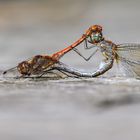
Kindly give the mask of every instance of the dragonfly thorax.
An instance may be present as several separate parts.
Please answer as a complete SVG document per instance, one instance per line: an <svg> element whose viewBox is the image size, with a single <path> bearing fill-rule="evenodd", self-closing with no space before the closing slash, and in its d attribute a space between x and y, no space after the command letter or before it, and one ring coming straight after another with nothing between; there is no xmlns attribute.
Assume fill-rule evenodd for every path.
<svg viewBox="0 0 140 140"><path fill-rule="evenodd" d="M104 57L108 59L114 59L116 55L115 53L117 53L115 51L116 45L110 41L106 40L104 40L97 44L97 45L100 49Z"/></svg>

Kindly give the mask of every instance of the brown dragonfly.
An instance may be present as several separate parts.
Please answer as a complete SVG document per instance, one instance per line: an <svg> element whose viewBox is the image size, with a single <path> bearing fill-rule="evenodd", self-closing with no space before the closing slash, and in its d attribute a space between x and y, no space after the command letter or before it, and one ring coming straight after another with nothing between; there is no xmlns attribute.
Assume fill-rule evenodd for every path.
<svg viewBox="0 0 140 140"><path fill-rule="evenodd" d="M98 25L93 25L82 35L83 36L71 45L67 47L62 50L57 52L50 56L48 55L39 55L35 56L30 59L24 61L20 63L15 67L7 70L2 73L5 74L9 72L14 70L15 69L19 70L17 71L22 75L19 77L25 77L33 75L41 76L50 71L52 71L53 67L56 67L62 65L62 62L60 65L59 59L67 53L72 50L84 41L85 41L85 49L89 49L92 47L87 45L89 44L87 43L92 43L92 45L95 40L93 40L94 33L95 34L102 34L102 27ZM96 53L94 52L92 53L89 58L85 58L79 51L75 49L74 51L76 52L87 61ZM58 69L58 71L62 71L60 70Z"/></svg>

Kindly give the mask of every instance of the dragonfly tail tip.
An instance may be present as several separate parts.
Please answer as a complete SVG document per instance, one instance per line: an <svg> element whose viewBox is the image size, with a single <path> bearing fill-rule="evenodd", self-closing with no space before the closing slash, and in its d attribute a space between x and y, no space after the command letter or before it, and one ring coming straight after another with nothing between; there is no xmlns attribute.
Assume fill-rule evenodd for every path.
<svg viewBox="0 0 140 140"><path fill-rule="evenodd" d="M3 74L4 75L8 72L6 71L4 71Z"/></svg>

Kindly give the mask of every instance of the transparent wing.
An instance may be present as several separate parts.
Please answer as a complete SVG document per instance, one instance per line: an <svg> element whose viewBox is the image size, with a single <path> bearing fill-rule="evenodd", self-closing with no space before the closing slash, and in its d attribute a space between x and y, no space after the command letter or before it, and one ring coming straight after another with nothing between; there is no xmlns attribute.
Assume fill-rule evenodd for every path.
<svg viewBox="0 0 140 140"><path fill-rule="evenodd" d="M20 75L17 69L17 66L14 67L9 69L2 72L2 74L6 76L7 77L12 77L15 76L13 77L19 76L20 76Z"/></svg>
<svg viewBox="0 0 140 140"><path fill-rule="evenodd" d="M118 58L122 63L122 65L125 69L124 70L128 72L126 73L130 73L136 77L140 77L140 44L133 43L130 43L126 44L121 44L117 46L117 50Z"/></svg>
<svg viewBox="0 0 140 140"><path fill-rule="evenodd" d="M17 66L11 68L10 69L3 71L3 75L15 76L19 76L18 69L17 71ZM33 56L32 58L29 58L24 61L28 61L32 60Z"/></svg>
<svg viewBox="0 0 140 140"><path fill-rule="evenodd" d="M41 78L54 79L59 79L61 78L72 77L66 74L68 73L65 73L65 72L54 69L53 70L53 66L58 66L60 64L58 63L57 63L52 66L47 68L48 69L43 69L36 71L38 72L29 76L28 75L24 75L24 76L19 73L17 69L17 66L7 70L8 71L3 72L4 76L6 73L6 77L4 78L15 78L13 77L18 78L24 78L22 77L27 78L39 78L43 77ZM26 61L31 61L32 59L33 58L29 59Z"/></svg>

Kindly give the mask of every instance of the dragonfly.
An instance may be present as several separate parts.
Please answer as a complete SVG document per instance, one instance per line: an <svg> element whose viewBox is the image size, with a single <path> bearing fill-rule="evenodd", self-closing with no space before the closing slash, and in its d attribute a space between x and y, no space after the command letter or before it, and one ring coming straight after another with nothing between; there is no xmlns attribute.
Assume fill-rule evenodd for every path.
<svg viewBox="0 0 140 140"><path fill-rule="evenodd" d="M119 64L121 63L127 75L128 76L132 76L138 78L140 78L140 44L136 43L132 43L116 44L111 41L107 40L104 38L102 33L99 32L91 35L92 38L90 42L92 44L93 44L91 48L94 47L96 47L101 53L103 57L103 59L100 64L96 71L90 72L83 72L77 69L71 67L65 64L62 64L57 67L54 67L54 69L60 70L77 76L80 77L96 77L102 75L113 67L115 61L118 65ZM77 50L75 49L80 56L82 54Z"/></svg>
<svg viewBox="0 0 140 140"><path fill-rule="evenodd" d="M67 53L72 50L73 50L79 55L85 59L87 61L94 55L97 50L93 52L90 56L91 57L86 58L76 49L74 48L76 47L83 42L85 42L85 49L91 49L92 47L93 46L88 46L88 42L90 44L94 44L97 40L99 38L96 38L97 34L102 37L102 27L99 25L93 25L83 34L81 38L80 38L75 42L71 45L49 56L50 55L37 55L27 60L23 61L17 65L17 66L7 70L2 73L5 74L16 69L22 75L19 77L27 77L32 75L43 76L44 74L54 70L54 66L56 69L56 70L60 71L64 73L64 71L59 70L59 67L57 68L57 66L61 66L64 65L58 60L62 57Z"/></svg>

